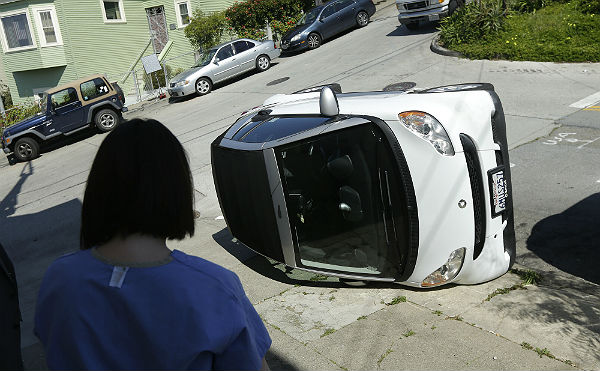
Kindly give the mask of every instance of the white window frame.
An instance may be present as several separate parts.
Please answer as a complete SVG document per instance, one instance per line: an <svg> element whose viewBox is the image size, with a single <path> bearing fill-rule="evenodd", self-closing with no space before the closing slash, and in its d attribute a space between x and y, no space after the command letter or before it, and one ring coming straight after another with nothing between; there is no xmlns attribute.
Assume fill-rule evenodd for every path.
<svg viewBox="0 0 600 371"><path fill-rule="evenodd" d="M59 45L63 45L62 37L55 8L51 3L47 5L39 6L33 6L31 7L34 14L35 23L37 31L39 42L41 47L55 46ZM47 43L45 39L45 35L43 29L40 12L46 12L50 11L51 18L53 25L55 34L57 41L53 43Z"/></svg>
<svg viewBox="0 0 600 371"><path fill-rule="evenodd" d="M183 24L182 22L180 10L179 5L184 3L187 5L188 11L188 16L191 20L192 14L190 0L174 0L175 9L177 21L178 28L185 28L190 23L186 24Z"/></svg>
<svg viewBox="0 0 600 371"><path fill-rule="evenodd" d="M103 17L104 24L105 23L126 23L126 19L125 12L123 4L123 0L100 0L100 5ZM105 2L111 2L118 3L121 19L114 20L112 19L107 19L106 12L104 5Z"/></svg>
<svg viewBox="0 0 600 371"><path fill-rule="evenodd" d="M4 53L19 51L28 50L37 48L36 40L31 20L30 13L28 8L23 8L18 10L7 12L0 13L0 37L2 41L2 45ZM7 39L6 38L6 34L4 29L4 25L1 19L10 16L19 15L21 14L25 14L27 19L28 26L32 41L32 45L14 48L9 48Z"/></svg>

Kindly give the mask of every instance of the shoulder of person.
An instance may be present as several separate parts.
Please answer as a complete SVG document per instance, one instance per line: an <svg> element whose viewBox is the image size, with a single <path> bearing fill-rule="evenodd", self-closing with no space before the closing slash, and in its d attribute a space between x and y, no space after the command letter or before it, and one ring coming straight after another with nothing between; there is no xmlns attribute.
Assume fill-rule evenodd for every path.
<svg viewBox="0 0 600 371"><path fill-rule="evenodd" d="M184 265L192 272L203 275L217 284L225 287L237 297L243 290L239 277L233 272L217 264L196 256L190 255L175 249L172 255L175 260Z"/></svg>

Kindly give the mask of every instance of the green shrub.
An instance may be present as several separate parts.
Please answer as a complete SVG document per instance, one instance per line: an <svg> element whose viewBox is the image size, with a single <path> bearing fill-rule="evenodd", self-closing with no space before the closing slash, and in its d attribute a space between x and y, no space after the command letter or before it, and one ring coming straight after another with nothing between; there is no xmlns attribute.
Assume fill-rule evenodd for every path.
<svg viewBox="0 0 600 371"><path fill-rule="evenodd" d="M307 10L314 5L313 0L248 0L241 2L237 2L225 10L225 16L231 30L241 37L248 37L258 39L264 38L267 21L270 22L275 33L281 34L291 28L303 10Z"/></svg>
<svg viewBox="0 0 600 371"><path fill-rule="evenodd" d="M503 29L506 16L506 10L502 9L502 2L497 0L482 0L480 1L474 1L458 9L453 15L442 20L440 26L440 40L444 46L449 47L476 40L480 40Z"/></svg>
<svg viewBox="0 0 600 371"><path fill-rule="evenodd" d="M577 3L577 10L585 14L600 14L600 0L579 0Z"/></svg>
<svg viewBox="0 0 600 371"><path fill-rule="evenodd" d="M208 15L197 9L194 11L193 15L190 19L190 23L186 27L184 33L194 48L206 50L220 43L224 32L227 26L227 22L225 18L224 12L216 12Z"/></svg>
<svg viewBox="0 0 600 371"><path fill-rule="evenodd" d="M4 130L4 128L8 127L24 119L32 116L40 112L40 108L38 104L30 101L22 104L15 105L9 108L7 108L4 116L0 115L0 135Z"/></svg>

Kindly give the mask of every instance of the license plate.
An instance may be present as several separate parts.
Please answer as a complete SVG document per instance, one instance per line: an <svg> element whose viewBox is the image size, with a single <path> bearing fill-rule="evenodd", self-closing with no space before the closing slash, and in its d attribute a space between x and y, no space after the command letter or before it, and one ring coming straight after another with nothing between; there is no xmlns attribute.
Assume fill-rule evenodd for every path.
<svg viewBox="0 0 600 371"><path fill-rule="evenodd" d="M507 183L504 177L504 167L500 167L489 171L488 175L490 186L490 194L492 210L492 216L496 216L499 215L506 210L506 203L509 196L508 193Z"/></svg>
<svg viewBox="0 0 600 371"><path fill-rule="evenodd" d="M440 19L439 16L440 15L435 14L433 15L429 15L429 21L436 21Z"/></svg>

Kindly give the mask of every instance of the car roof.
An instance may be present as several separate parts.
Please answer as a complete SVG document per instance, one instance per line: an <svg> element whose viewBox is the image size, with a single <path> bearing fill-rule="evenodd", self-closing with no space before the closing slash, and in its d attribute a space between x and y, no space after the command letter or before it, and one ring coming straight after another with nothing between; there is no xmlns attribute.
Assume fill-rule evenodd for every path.
<svg viewBox="0 0 600 371"><path fill-rule="evenodd" d="M251 39L247 38L238 38L238 39L227 41L210 48L209 50L215 49L219 49L219 48L228 44L231 44L237 41L249 41L257 43L261 43L261 41Z"/></svg>
<svg viewBox="0 0 600 371"><path fill-rule="evenodd" d="M90 75L86 77L63 84L60 85L50 89L46 90L46 93L51 94L64 89L70 87L76 86L84 82L91 80L95 78L104 78L104 75L100 74L93 74L95 75Z"/></svg>

